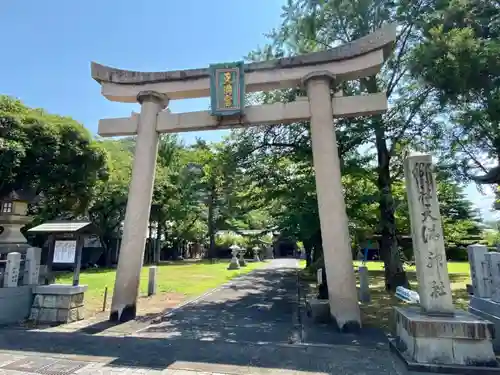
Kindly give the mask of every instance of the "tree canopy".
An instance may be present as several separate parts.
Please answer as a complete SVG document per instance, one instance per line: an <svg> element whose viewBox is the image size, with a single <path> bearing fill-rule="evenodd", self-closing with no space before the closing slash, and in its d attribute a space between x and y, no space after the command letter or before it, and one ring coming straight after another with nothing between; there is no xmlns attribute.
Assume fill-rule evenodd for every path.
<svg viewBox="0 0 500 375"><path fill-rule="evenodd" d="M500 153L498 75L500 58L498 5L477 0L413 1L289 0L284 7L280 25L268 34L268 44L249 53L248 61L259 61L323 50L361 37L388 23L398 23L398 35L394 53L379 74L356 81L344 82L334 89L346 95L386 92L390 107L386 114L331 121L336 131L353 254L369 239L380 238L380 257L384 261L387 290L407 283L403 263L413 253L399 239L411 233L403 175L402 162L410 150L430 152L435 156L439 198L448 257L463 258L466 240L481 233L480 216L464 193L465 185L473 180L497 184L496 169L489 170L488 162L499 163ZM310 264L321 265L323 253L316 195L309 123L297 122L289 125L260 126L235 130L222 142L208 143L201 140L187 146L175 135L162 135L159 144L151 215L163 244L177 256L182 255L187 243L205 245L207 257L217 257L219 250L234 240L246 245L270 243L274 231L304 247ZM6 194L17 189L32 188L44 197L31 208L36 221L58 218L89 218L102 230L101 240L108 253L121 233L130 182L135 138L105 139L91 136L83 126L72 119L47 113L41 109L29 108L17 99L2 95L0 99L0 194ZM290 102L306 92L298 88L251 94L250 101L254 103ZM249 230L258 230L260 234L253 237L243 234ZM234 235L216 236L219 231L233 231ZM487 177L475 177L480 169ZM490 233L488 239L498 238Z"/></svg>

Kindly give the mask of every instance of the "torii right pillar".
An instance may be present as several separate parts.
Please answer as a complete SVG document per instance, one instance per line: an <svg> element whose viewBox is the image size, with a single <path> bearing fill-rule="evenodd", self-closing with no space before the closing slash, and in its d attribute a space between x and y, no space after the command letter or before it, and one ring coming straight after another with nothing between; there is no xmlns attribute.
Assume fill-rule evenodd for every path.
<svg viewBox="0 0 500 375"><path fill-rule="evenodd" d="M340 163L332 112L331 86L335 78L330 72L314 72L304 77L303 82L307 90L310 106L311 117L310 121L312 144L313 160L315 172L317 197L325 265L328 287L330 314L341 332L351 332L359 330L361 326L361 320L352 257L347 215L341 179Z"/></svg>

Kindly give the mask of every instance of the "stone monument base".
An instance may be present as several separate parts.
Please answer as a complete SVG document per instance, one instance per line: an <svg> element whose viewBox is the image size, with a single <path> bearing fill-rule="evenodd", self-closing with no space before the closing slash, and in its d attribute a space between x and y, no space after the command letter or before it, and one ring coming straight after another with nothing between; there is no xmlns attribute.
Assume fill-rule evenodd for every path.
<svg viewBox="0 0 500 375"><path fill-rule="evenodd" d="M238 259L236 257L232 257L229 265L227 269L229 270L233 270L240 269L240 265Z"/></svg>
<svg viewBox="0 0 500 375"><path fill-rule="evenodd" d="M60 284L50 284L52 285L37 286L33 288L34 298L29 319L37 323L44 323L55 324L68 323L84 319L84 293L87 289L87 285L82 285L76 286Z"/></svg>
<svg viewBox="0 0 500 375"><path fill-rule="evenodd" d="M407 307L403 308L395 307L396 338L391 340L391 347L403 360L410 371L422 371L448 373L474 373L481 374L491 373L500 374L500 368L493 351L492 340L494 336L494 328L491 322L481 319L465 311L456 311L454 316L430 316L422 314L419 307Z"/></svg>
<svg viewBox="0 0 500 375"><path fill-rule="evenodd" d="M327 323L331 321L331 316L330 312L329 299L323 299L311 298L306 301L306 308L307 316L311 318L316 323Z"/></svg>
<svg viewBox="0 0 500 375"><path fill-rule="evenodd" d="M470 296L469 308L469 312L479 317L487 320L493 323L495 327L495 331L500 333L500 303L496 302L491 299L487 298L482 298ZM499 335L493 339L493 346L495 351L500 352L500 335Z"/></svg>

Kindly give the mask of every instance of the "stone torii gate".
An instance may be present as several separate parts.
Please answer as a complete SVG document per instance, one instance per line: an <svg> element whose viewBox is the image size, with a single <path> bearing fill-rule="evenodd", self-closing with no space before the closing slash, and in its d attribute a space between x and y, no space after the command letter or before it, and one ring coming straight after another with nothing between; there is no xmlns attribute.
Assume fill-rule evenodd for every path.
<svg viewBox="0 0 500 375"><path fill-rule="evenodd" d="M317 194L331 314L341 330L360 327L361 321L352 258L346 210L344 201L336 136L333 119L378 114L387 110L387 99L385 93L347 97L335 95L332 99L332 88L343 81L354 80L376 74L392 51L396 37L396 25L390 25L353 42L328 50L299 56L249 64L238 63L217 65L209 68L162 72L139 72L115 69L95 63L91 65L92 76L102 87L102 95L111 101L142 104L140 114L133 113L131 117L99 120L98 134L102 136L118 136L137 135L134 161L124 224L124 230L109 320L122 322L135 318L140 274L153 189L159 133L168 133L242 127L266 124L288 124L299 121L310 121ZM295 102L243 107L244 93L297 87L302 84L308 97L298 98ZM212 110L174 114L165 109L171 100L206 97L212 97Z"/></svg>

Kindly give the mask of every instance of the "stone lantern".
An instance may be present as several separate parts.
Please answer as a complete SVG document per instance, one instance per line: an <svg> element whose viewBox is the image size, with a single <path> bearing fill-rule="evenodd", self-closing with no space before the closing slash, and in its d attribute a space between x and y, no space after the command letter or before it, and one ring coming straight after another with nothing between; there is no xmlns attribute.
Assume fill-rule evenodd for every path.
<svg viewBox="0 0 500 375"><path fill-rule="evenodd" d="M235 244L234 244L230 246L230 248L232 252L232 256L231 261L228 267L228 270L231 270L240 269L240 265L237 256L240 251L241 250L239 246Z"/></svg>
<svg viewBox="0 0 500 375"><path fill-rule="evenodd" d="M254 261L256 262L260 262L260 259L259 254L260 248L258 246L254 246L256 247L253 247Z"/></svg>
<svg viewBox="0 0 500 375"><path fill-rule="evenodd" d="M240 267L246 267L247 265L246 260L244 258L245 252L246 254L246 249L240 248L239 249L239 261Z"/></svg>
<svg viewBox="0 0 500 375"><path fill-rule="evenodd" d="M34 201L36 197L35 193L25 190L17 190L0 197L0 255L15 252L25 253L30 246L21 231L22 228L33 219L27 215L28 208L28 204Z"/></svg>

